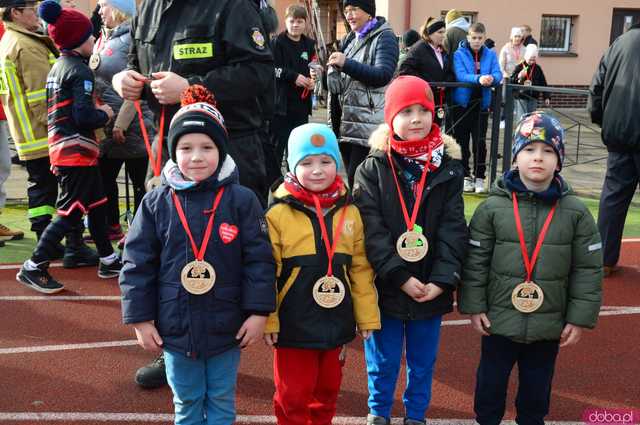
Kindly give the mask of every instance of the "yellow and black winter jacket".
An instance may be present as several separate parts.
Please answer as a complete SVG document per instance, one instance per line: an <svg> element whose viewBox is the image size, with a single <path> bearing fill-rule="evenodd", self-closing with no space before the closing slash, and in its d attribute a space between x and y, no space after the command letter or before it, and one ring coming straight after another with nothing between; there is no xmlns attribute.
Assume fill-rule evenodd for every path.
<svg viewBox="0 0 640 425"><path fill-rule="evenodd" d="M48 156L47 113L47 101L45 85L49 71L59 53L50 38L44 35L29 31L12 22L5 22L6 31L0 43L0 93L4 109L6 113L11 135L15 144L17 152L21 160L31 160Z"/></svg>
<svg viewBox="0 0 640 425"><path fill-rule="evenodd" d="M315 349L332 349L353 340L356 330L375 330L381 327L377 296L374 284L374 274L365 253L363 224L358 209L353 205L345 205L347 198L346 194L324 215L331 243L343 207L348 208L338 246L333 259L333 274L346 285L346 295L341 304L334 308L323 308L314 302L313 289L315 282L327 273L328 259L316 213L296 199L281 185L274 194L275 203L266 214L273 251L277 266L277 310L269 316L265 333L278 333L278 346Z"/></svg>

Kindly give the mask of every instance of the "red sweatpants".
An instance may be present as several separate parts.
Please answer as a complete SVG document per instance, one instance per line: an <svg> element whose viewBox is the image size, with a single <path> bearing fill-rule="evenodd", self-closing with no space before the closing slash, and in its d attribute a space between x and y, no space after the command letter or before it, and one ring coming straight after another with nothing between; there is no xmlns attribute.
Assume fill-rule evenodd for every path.
<svg viewBox="0 0 640 425"><path fill-rule="evenodd" d="M323 350L288 348L276 348L274 355L274 378L276 391L274 397L274 407L278 425L331 425L336 409L336 404L342 377L342 370L339 358L341 347L329 350Z"/></svg>

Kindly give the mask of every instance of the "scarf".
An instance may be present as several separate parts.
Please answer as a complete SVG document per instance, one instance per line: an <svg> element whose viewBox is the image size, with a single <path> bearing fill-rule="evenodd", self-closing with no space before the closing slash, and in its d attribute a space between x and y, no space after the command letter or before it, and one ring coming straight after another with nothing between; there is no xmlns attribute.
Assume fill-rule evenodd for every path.
<svg viewBox="0 0 640 425"><path fill-rule="evenodd" d="M557 172L550 185L545 191L539 192L535 192L528 189L521 180L518 170L510 170L504 174L503 179L505 186L510 192L525 193L530 193L535 197L541 200L541 201L550 203L554 202L562 197L562 178Z"/></svg>
<svg viewBox="0 0 640 425"><path fill-rule="evenodd" d="M362 39L375 27L378 22L376 18L374 17L365 24L360 30L356 30L357 37L358 39Z"/></svg>
<svg viewBox="0 0 640 425"><path fill-rule="evenodd" d="M401 156L413 161L418 162L424 165L428 160L429 152L431 152L431 161L429 166L431 171L437 170L441 163L444 152L444 145L439 126L433 122L431 130L427 136L423 139L414 141L399 140L395 134L392 134L390 138L390 145L392 150Z"/></svg>
<svg viewBox="0 0 640 425"><path fill-rule="evenodd" d="M344 183L340 175L336 175L334 182L322 192L313 192L303 187L293 173L289 172L284 177L284 187L293 197L305 205L313 207L315 206L313 198L313 194L317 196L320 202L320 206L323 208L328 208L334 205L341 196L344 188Z"/></svg>

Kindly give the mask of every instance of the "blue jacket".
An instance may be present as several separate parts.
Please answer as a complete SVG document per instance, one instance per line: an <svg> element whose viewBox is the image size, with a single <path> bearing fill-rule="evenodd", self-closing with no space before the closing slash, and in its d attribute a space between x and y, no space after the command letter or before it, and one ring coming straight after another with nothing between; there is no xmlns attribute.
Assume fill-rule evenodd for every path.
<svg viewBox="0 0 640 425"><path fill-rule="evenodd" d="M124 265L120 275L123 322L129 324L153 320L164 342L164 347L191 357L210 357L238 345L235 336L245 319L251 314L267 315L275 310L275 265L263 211L255 195L248 189L238 184L238 173L231 157L227 156L218 172L200 184L184 180L173 162L169 161L163 171L163 184L145 196L128 233L123 258ZM192 295L182 287L180 277L182 268L194 259L192 248L172 201L171 191L175 190L179 197L196 244L200 246L209 216L203 212L211 209L216 192L220 186L226 187L214 218L213 230L204 259L214 267L217 275L215 287L204 295ZM226 244L221 240L219 229L223 223L238 227L237 237Z"/></svg>
<svg viewBox="0 0 640 425"><path fill-rule="evenodd" d="M461 41L459 48L454 52L453 64L456 80L460 82L473 83L479 84L479 76L488 74L492 75L494 79L493 86L499 86L503 79L497 56L494 51L483 46L481 47L480 64L480 74L475 74L475 61L467 41ZM467 107L472 96L473 88L461 87L453 90L453 100L455 105L459 105ZM489 87L483 87L481 107L484 111L490 107L492 95Z"/></svg>

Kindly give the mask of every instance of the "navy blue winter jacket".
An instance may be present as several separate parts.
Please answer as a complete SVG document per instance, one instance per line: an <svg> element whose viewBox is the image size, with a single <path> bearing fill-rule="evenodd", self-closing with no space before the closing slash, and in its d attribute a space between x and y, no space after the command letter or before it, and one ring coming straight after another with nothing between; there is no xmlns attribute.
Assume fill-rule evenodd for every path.
<svg viewBox="0 0 640 425"><path fill-rule="evenodd" d="M182 179L176 165L169 160L163 171L163 184L145 196L128 233L123 258L124 265L120 275L123 323L130 324L153 320L164 342L164 348L192 357L210 357L238 345L235 336L245 319L251 314L266 314L275 311L275 265L263 211L258 200L252 191L238 184L238 173L231 157L227 156L219 171L208 179L190 188L184 187L190 183ZM188 237L181 223L172 200L171 191L176 189L196 244L200 247L205 230L216 192L221 185L226 188L214 217L213 231L204 257L214 268L217 275L215 287L204 295L191 295L181 286L180 276L182 268L194 259L194 254ZM226 223L239 229L236 238L225 244L220 235L220 226Z"/></svg>
<svg viewBox="0 0 640 425"><path fill-rule="evenodd" d="M488 74L492 75L494 79L493 86L499 86L503 78L497 56L494 51L483 46L481 47L480 62L480 73L476 75L475 68L475 61L467 41L461 41L459 48L454 52L453 65L455 74L457 81L462 82L479 84L479 76ZM454 88L453 96L454 104L467 107L472 95L473 89L465 87ZM490 87L482 87L482 98L481 107L484 111L490 107L492 95Z"/></svg>

